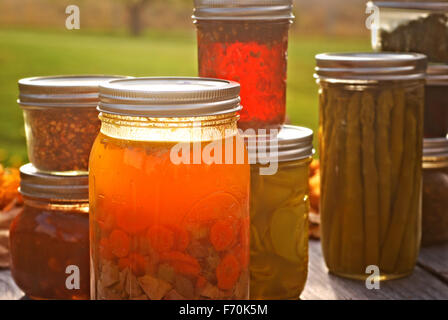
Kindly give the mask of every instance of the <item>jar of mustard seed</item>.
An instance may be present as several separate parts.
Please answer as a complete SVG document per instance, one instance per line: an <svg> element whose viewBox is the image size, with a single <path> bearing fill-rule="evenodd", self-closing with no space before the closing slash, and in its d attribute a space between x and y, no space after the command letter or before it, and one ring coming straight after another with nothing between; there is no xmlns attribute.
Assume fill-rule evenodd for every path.
<svg viewBox="0 0 448 320"><path fill-rule="evenodd" d="M304 287L306 281L308 268L308 233L309 189L308 185L309 173L309 166L313 153L313 133L311 129L286 125L276 134L271 132L268 136L248 137L248 147L251 163L251 217L250 294L250 298L259 300L298 299Z"/></svg>
<svg viewBox="0 0 448 320"><path fill-rule="evenodd" d="M101 130L93 146L90 161L90 213L92 280L92 299L107 299L177 300L182 299L247 299L249 295L249 203L250 168L243 139L238 134L237 123L240 107L239 84L231 81L199 78L137 78L124 80L116 80L100 86L100 110Z"/></svg>
<svg viewBox="0 0 448 320"><path fill-rule="evenodd" d="M436 64L432 64L428 66L426 79L425 96L424 129L424 138L430 138L445 137L448 133L448 97L447 93L448 85L448 65Z"/></svg>
<svg viewBox="0 0 448 320"><path fill-rule="evenodd" d="M89 155L94 140L99 131L100 125L96 108L98 101L98 88L99 84L113 79L122 78L121 76L87 75L72 75L68 76L55 76L27 78L19 80L19 97L18 102L23 111L29 160L39 171L57 174L87 174Z"/></svg>
<svg viewBox="0 0 448 320"><path fill-rule="evenodd" d="M241 84L241 96L243 108L240 112L240 118L238 125L241 129L255 128L268 129L272 128L277 129L285 122L286 102L286 82L287 64L288 32L294 17L292 13L293 0L241 0L235 1L217 0L194 0L195 6L193 18L197 28L199 76L232 80Z"/></svg>
<svg viewBox="0 0 448 320"><path fill-rule="evenodd" d="M433 138L424 140L423 161L423 202L422 225L422 245L426 246L444 243L448 242L448 150L448 138Z"/></svg>
<svg viewBox="0 0 448 320"><path fill-rule="evenodd" d="M24 209L13 221L10 227L11 272L16 283L25 293L29 297L33 299L89 299L90 286L89 245L89 228L88 175L70 176L49 175L38 172L30 163L20 168L21 182L20 191L24 201Z"/></svg>
<svg viewBox="0 0 448 320"><path fill-rule="evenodd" d="M419 54L369 53L317 54L316 76L319 85L320 113L319 125L321 185L321 200L320 205L323 254L328 268L333 273L347 278L364 279L370 275L366 270L369 265L378 266L380 280L399 278L411 274L415 265L420 245L421 197L424 91L426 64L426 56Z"/></svg>

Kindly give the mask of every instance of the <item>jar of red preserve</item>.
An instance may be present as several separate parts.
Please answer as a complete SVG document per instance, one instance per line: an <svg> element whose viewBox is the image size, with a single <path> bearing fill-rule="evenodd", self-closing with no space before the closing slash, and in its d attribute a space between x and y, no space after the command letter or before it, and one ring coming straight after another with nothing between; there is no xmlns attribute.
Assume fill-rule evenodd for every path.
<svg viewBox="0 0 448 320"><path fill-rule="evenodd" d="M239 127L243 129L252 128L279 128L285 121L288 31L294 17L292 13L292 0L251 0L227 1L195 0L195 8L193 18L198 30L198 62L200 76L227 79L241 83L241 96L243 109L240 113Z"/></svg>
<svg viewBox="0 0 448 320"><path fill-rule="evenodd" d="M13 220L10 230L11 271L15 281L28 297L35 299L89 299L90 288L89 283L90 276L89 257L89 228L88 175L73 176L49 175L38 172L30 163L20 168L21 180L20 191L24 200L24 210Z"/></svg>

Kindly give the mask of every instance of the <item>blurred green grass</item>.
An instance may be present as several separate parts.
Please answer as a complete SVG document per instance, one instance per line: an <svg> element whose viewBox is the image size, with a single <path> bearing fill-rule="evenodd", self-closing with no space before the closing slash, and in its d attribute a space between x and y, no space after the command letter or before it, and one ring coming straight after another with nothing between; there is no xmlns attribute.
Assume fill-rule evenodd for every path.
<svg viewBox="0 0 448 320"><path fill-rule="evenodd" d="M187 31L172 31L168 32L152 31L139 38L128 37L123 34L113 34L96 31L64 31L13 29L0 29L0 162L9 165L19 165L27 160L22 113L16 102L18 93L17 80L24 77L46 75L69 74L119 74L137 76L195 76L197 72L195 32L193 28ZM316 131L318 122L317 88L313 78L314 63L314 55L321 52L340 51L369 51L369 39L295 36L291 39L289 48L287 105L289 118L293 124L309 127Z"/></svg>

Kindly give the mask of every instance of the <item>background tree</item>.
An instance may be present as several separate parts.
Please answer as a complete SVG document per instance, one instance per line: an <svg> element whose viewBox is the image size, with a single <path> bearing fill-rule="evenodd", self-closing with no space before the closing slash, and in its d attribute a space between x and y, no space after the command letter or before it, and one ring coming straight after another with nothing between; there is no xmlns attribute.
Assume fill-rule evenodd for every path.
<svg viewBox="0 0 448 320"><path fill-rule="evenodd" d="M125 2L125 5L128 11L129 26L131 35L135 36L139 36L142 32L143 28L143 23L142 14L145 7L151 0L121 0Z"/></svg>

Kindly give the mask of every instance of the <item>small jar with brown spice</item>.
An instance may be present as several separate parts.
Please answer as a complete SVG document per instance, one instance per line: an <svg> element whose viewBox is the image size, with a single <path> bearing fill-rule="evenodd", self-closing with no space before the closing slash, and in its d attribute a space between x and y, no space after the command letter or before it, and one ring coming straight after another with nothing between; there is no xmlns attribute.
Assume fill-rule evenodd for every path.
<svg viewBox="0 0 448 320"><path fill-rule="evenodd" d="M27 78L19 80L19 97L18 102L23 110L29 158L31 163L40 171L49 173L84 174L88 171L88 162L91 148L100 128L100 122L96 108L98 101L98 85L112 79L124 78L121 76L87 75L78 75L76 76L56 76Z"/></svg>

